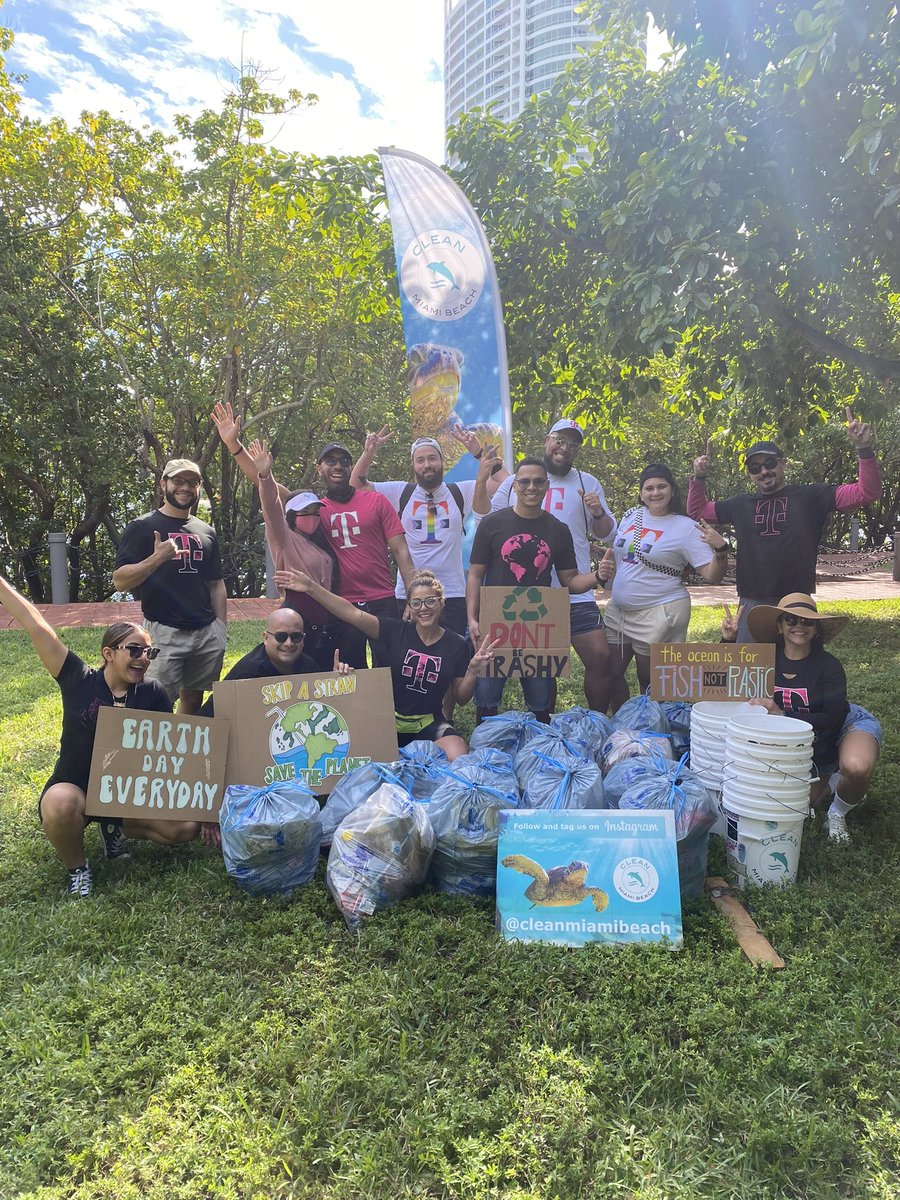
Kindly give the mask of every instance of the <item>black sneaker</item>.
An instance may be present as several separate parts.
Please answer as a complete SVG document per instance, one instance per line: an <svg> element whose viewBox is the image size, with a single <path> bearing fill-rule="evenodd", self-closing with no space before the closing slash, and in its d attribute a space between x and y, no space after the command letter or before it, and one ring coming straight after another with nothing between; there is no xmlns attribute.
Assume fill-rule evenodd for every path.
<svg viewBox="0 0 900 1200"><path fill-rule="evenodd" d="M127 839L123 831L121 821L113 819L114 820L100 820L99 828L104 848L105 859L120 859L129 857Z"/></svg>
<svg viewBox="0 0 900 1200"><path fill-rule="evenodd" d="M86 898L92 894L92 875L89 863L86 861L83 866L68 870L68 897L73 898Z"/></svg>

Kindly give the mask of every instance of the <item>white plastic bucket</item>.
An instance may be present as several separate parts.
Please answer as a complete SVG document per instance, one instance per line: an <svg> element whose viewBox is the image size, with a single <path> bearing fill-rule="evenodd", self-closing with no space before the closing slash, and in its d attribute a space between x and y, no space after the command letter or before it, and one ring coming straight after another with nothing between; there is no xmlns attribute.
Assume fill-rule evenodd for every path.
<svg viewBox="0 0 900 1200"><path fill-rule="evenodd" d="M752 817L733 811L723 798L723 811L726 825L725 846L728 866L739 888L749 885L768 885L785 886L793 884L796 880L803 829L804 816L799 814L774 817Z"/></svg>
<svg viewBox="0 0 900 1200"><path fill-rule="evenodd" d="M693 705L691 711L691 725L698 721L701 725L710 725L727 722L735 717L743 714L752 715L758 707L743 701L700 701Z"/></svg>
<svg viewBox="0 0 900 1200"><path fill-rule="evenodd" d="M736 767L732 764L725 764L722 773L723 780L728 780L756 791L773 791L779 794L808 793L811 784L815 780L808 775L789 775L782 772L764 769L759 771L741 767Z"/></svg>
<svg viewBox="0 0 900 1200"><path fill-rule="evenodd" d="M786 771L808 772L812 760L812 747L801 747L794 751L786 751L761 747L739 742L729 738L726 742L726 761L732 761L758 769L761 765Z"/></svg>
<svg viewBox="0 0 900 1200"><path fill-rule="evenodd" d="M729 723L727 734L728 740L769 749L774 748L793 749L812 745L814 733L812 728L808 723L792 718L763 713L759 715L736 715Z"/></svg>

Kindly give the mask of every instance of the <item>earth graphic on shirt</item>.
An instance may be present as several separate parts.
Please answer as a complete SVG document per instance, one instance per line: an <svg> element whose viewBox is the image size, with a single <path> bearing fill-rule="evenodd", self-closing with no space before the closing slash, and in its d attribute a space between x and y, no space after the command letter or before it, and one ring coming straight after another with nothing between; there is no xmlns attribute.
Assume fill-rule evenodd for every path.
<svg viewBox="0 0 900 1200"><path fill-rule="evenodd" d="M535 582L547 568L551 560L551 550L543 539L535 537L529 533L519 533L512 535L504 541L500 551L501 557L519 584Z"/></svg>
<svg viewBox="0 0 900 1200"><path fill-rule="evenodd" d="M292 763L296 773L309 770L319 770L324 774L335 774L334 770L326 771L326 761L331 760L332 769L336 760L346 759L350 744L349 730L343 717L338 711L322 703L311 701L291 704L273 725L270 731L270 753L277 764Z"/></svg>

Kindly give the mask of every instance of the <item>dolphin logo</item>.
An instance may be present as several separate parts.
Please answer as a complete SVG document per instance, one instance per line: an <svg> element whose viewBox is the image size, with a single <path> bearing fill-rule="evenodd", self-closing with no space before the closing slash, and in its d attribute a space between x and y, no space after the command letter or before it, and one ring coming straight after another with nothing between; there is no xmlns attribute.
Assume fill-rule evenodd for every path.
<svg viewBox="0 0 900 1200"><path fill-rule="evenodd" d="M627 877L629 880L633 880L638 886L643 887L645 882L641 875L635 871L629 871Z"/></svg>
<svg viewBox="0 0 900 1200"><path fill-rule="evenodd" d="M459 290L452 273L443 261L430 262L426 264L427 268L432 274L432 286L442 288L445 284L439 281L438 277L450 284L453 290Z"/></svg>
<svg viewBox="0 0 900 1200"><path fill-rule="evenodd" d="M789 865L785 855L779 852L770 852L770 858L777 861L778 863L782 865L785 872L789 872Z"/></svg>

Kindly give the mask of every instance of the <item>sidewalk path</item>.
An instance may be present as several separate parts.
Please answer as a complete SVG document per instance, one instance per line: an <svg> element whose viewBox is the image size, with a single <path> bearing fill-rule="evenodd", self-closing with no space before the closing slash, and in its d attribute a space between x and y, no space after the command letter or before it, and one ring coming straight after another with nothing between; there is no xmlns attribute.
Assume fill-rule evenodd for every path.
<svg viewBox="0 0 900 1200"><path fill-rule="evenodd" d="M120 620L141 622L141 611L139 602L89 603L66 605L40 605L39 610L53 627L106 627ZM829 602L859 600L900 599L900 583L893 582L891 571L877 571L858 576L819 581L816 599L825 607ZM279 604L279 600L262 598L228 599L228 621L263 620ZM726 603L736 605L736 593L733 586L704 585L689 588L694 606L712 606ZM16 622L0 607L0 630L20 628Z"/></svg>

